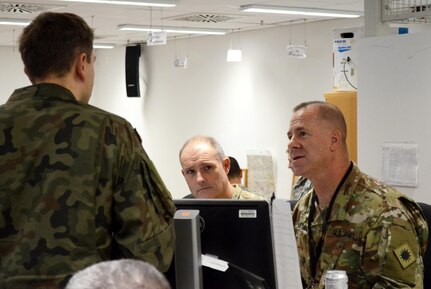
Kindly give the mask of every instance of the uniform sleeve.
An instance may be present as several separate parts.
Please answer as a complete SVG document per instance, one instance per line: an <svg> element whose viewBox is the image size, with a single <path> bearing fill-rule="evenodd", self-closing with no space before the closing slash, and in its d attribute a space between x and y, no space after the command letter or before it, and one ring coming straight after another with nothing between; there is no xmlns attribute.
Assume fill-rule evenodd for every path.
<svg viewBox="0 0 431 289"><path fill-rule="evenodd" d="M175 209L170 192L166 188L155 167L147 155L130 125L127 125L124 130L112 131L118 142L116 146L119 150L117 156L118 170L115 175L112 214L114 248L116 257L141 259L150 263L163 272L168 269L172 259L174 247L173 217Z"/></svg>
<svg viewBox="0 0 431 289"><path fill-rule="evenodd" d="M421 249L415 229L415 227L404 210L397 208L391 208L382 213L377 219L366 236L363 258L363 266L366 277L375 289L380 288L422 288L423 284L423 264L421 254Z"/></svg>

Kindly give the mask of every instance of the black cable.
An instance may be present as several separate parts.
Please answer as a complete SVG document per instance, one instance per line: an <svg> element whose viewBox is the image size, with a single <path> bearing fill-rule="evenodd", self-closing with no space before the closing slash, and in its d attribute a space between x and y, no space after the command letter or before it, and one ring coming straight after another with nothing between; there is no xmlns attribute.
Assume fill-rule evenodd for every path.
<svg viewBox="0 0 431 289"><path fill-rule="evenodd" d="M348 61L349 63L351 59L349 58L351 57L346 57L348 58L344 61L343 68L343 72L346 79L350 86L352 86L356 91L357 89L358 88L354 86L349 80L347 76L345 66L346 68L346 64Z"/></svg>

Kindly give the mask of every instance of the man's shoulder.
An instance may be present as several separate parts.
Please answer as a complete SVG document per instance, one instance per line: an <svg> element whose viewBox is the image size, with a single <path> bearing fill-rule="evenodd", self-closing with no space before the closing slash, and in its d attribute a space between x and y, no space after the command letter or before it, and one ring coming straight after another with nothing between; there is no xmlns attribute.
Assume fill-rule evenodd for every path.
<svg viewBox="0 0 431 289"><path fill-rule="evenodd" d="M399 201L396 201L405 195L395 188L381 181L366 174L361 173L358 182L357 186L355 190L354 198L358 198L368 200L363 205L376 203L374 204L378 205L383 202L389 205L394 205Z"/></svg>
<svg viewBox="0 0 431 289"><path fill-rule="evenodd" d="M85 110L86 111L89 113L89 116L94 115L92 116L96 115L104 119L111 120L109 121L114 122L124 124L129 124L129 122L123 117L119 115L109 112L105 110L89 104L87 104Z"/></svg>
<svg viewBox="0 0 431 289"><path fill-rule="evenodd" d="M233 185L235 189L235 191L232 197L232 199L257 200L268 200L264 196L257 193L251 192L246 190L242 188L238 185Z"/></svg>
<svg viewBox="0 0 431 289"><path fill-rule="evenodd" d="M407 212L411 213L412 211L417 210L417 204L410 198L395 188L364 173L359 173L356 177L356 185L352 184L347 185L345 203L345 209L350 216L354 217L363 218L366 216L373 218L382 214L389 215L395 214L399 215L403 215Z"/></svg>

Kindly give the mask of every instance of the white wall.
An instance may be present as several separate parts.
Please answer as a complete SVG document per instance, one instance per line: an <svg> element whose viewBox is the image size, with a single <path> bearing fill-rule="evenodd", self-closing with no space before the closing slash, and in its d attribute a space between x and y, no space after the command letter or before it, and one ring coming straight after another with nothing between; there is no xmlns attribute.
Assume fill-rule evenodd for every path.
<svg viewBox="0 0 431 289"><path fill-rule="evenodd" d="M417 201L431 203L431 134L429 128L431 121L431 99L430 95L431 65L431 31L407 35L397 35L364 39L358 44L359 64L359 82L360 88L358 98L358 152L360 167L371 175L381 178L382 172L382 147L385 142L394 143L405 142L419 145L418 172L418 187L398 187L398 189L412 197Z"/></svg>
<svg viewBox="0 0 431 289"><path fill-rule="evenodd" d="M145 73L141 73L141 78L146 81L145 95L140 98L127 98L125 90L124 61L125 47L109 50L97 50L96 82L91 103L128 119L139 131L146 149L174 197L181 197L188 193L188 188L180 172L178 152L184 142L190 137L197 134L211 135L218 139L227 154L235 156L242 166L246 166L246 150L251 149L270 149L273 154L277 174L276 192L278 197L289 198L292 178L285 151L287 146L287 132L292 108L300 102L310 100L323 100L323 93L332 91L332 29L337 28L362 26L362 20L335 20L307 24L308 57L303 60L288 58L286 51L290 30L287 26L240 33L243 59L242 63L226 63L226 53L233 35L234 47L238 42L238 33L225 36L200 37L169 42L164 46L144 47L142 58ZM1 79L11 87L6 93L2 85L0 89L2 97L9 94L13 87L22 85L22 77L15 78L6 67L0 66ZM178 57L185 56L186 50L189 42L189 65L187 69L174 69L175 45ZM303 24L293 26L291 41L296 44L303 44ZM1 63L10 57L11 52L4 53L1 49ZM18 57L14 59L11 66L22 66Z"/></svg>
<svg viewBox="0 0 431 289"><path fill-rule="evenodd" d="M0 47L0 104L5 103L9 97L16 88L30 85L30 83L23 71L24 71L23 65L20 56L19 51L10 47Z"/></svg>

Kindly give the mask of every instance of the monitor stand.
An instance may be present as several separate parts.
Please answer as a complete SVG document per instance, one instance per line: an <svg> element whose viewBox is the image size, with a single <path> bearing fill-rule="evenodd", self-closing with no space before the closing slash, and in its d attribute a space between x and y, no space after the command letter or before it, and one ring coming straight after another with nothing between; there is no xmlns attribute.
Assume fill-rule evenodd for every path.
<svg viewBox="0 0 431 289"><path fill-rule="evenodd" d="M199 210L177 210L174 216L174 225L176 237L175 246L175 263L176 289L203 289L202 271L201 252L200 227L199 216Z"/></svg>

